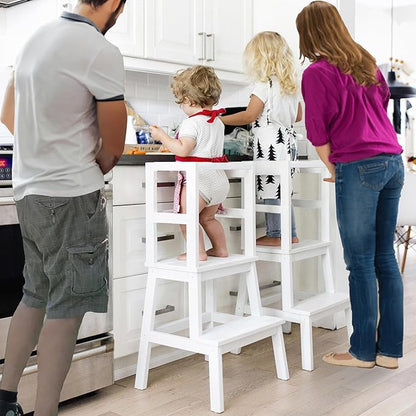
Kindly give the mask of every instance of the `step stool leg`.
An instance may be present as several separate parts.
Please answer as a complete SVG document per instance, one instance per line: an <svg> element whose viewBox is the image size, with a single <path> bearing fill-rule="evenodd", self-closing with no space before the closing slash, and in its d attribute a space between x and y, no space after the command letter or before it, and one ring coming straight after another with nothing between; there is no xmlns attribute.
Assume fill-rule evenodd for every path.
<svg viewBox="0 0 416 416"><path fill-rule="evenodd" d="M276 334L272 336L273 349L277 374L277 378L284 380L289 380L289 373L286 354L284 341L282 327L280 324Z"/></svg>
<svg viewBox="0 0 416 416"><path fill-rule="evenodd" d="M209 354L209 372L210 394L210 405L211 411L218 413L222 413L224 410L223 378L223 372L222 353L221 355L218 350L214 352Z"/></svg>
<svg viewBox="0 0 416 416"><path fill-rule="evenodd" d="M196 339L201 336L202 332L202 291L200 275L197 273L192 273L189 279L188 286L189 317L189 339Z"/></svg>
<svg viewBox="0 0 416 416"><path fill-rule="evenodd" d="M255 262L251 262L250 270L246 273L247 291L249 300L250 308L250 312L252 316L259 316L263 315L262 310L261 298L260 293L256 266Z"/></svg>
<svg viewBox="0 0 416 416"><path fill-rule="evenodd" d="M235 315L242 316L244 315L244 309L247 302L247 286L246 279L244 275L240 274L239 283L236 302Z"/></svg>
<svg viewBox="0 0 416 416"><path fill-rule="evenodd" d="M306 319L300 323L301 341L302 369L309 371L313 371L314 367L313 352L313 345L312 326L312 322L310 319Z"/></svg>
<svg viewBox="0 0 416 416"><path fill-rule="evenodd" d="M345 318L347 329L348 337L352 337L351 336L353 332L352 319L352 313L350 305L349 307L345 309Z"/></svg>
<svg viewBox="0 0 416 416"><path fill-rule="evenodd" d="M289 321L286 321L283 325L283 333L287 334L291 334L292 330L291 332L291 324L293 324Z"/></svg>
<svg viewBox="0 0 416 416"><path fill-rule="evenodd" d="M141 334L135 381L135 388L142 390L147 388L148 377L152 344L148 340L148 334L154 329L155 313L155 302L156 280L155 273L156 272L149 270L146 289Z"/></svg>
<svg viewBox="0 0 416 416"><path fill-rule="evenodd" d="M214 326L214 314L216 311L216 306L215 285L214 287L215 281L213 280L207 280L209 281L205 281L205 311L209 313L210 315L210 322L207 322L204 327L204 330L215 327ZM205 354L205 361L209 361L209 356Z"/></svg>

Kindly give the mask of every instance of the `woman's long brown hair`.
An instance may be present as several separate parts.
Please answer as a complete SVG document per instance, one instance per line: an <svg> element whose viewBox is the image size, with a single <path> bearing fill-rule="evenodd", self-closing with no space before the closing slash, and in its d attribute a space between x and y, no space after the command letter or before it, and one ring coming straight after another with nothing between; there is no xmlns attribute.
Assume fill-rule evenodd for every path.
<svg viewBox="0 0 416 416"><path fill-rule="evenodd" d="M375 58L360 45L353 40L340 15L336 7L331 4L324 1L313 1L300 12L296 20L297 29L299 33L300 41L300 53L301 57L307 58L312 62L318 61L319 59L324 58L330 63L338 67L343 73L350 74L358 84L366 86L378 84L376 73L377 67Z"/></svg>

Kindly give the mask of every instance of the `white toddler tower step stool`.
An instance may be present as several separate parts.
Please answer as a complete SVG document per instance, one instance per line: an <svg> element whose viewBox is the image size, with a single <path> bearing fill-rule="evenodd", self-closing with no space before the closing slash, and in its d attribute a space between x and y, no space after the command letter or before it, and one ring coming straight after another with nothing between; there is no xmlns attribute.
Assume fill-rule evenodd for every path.
<svg viewBox="0 0 416 416"><path fill-rule="evenodd" d="M240 218L244 224L244 254L232 254L227 258L208 257L208 261L199 262L199 204L197 179L200 163L190 162L174 162L172 163L146 163L146 239L147 243L146 260L148 275L135 385L136 389L145 389L147 386L151 349L153 345L163 345L206 355L209 361L210 405L212 411L219 413L224 412L222 354L232 351L267 337L272 337L276 369L279 378L285 380L289 378L282 328L283 319L273 316L262 316L261 303L256 270L255 242L255 203L253 162L215 163L203 163L204 169L225 170L228 176L241 178L243 191L242 208L227 209L227 217ZM155 327L155 295L158 278L188 283L189 309L189 317ZM157 212L157 171L186 171L186 194L187 214L161 212ZM251 316L246 317L216 312L214 280L235 274L241 274L240 287L244 287L251 309ZM186 224L186 261L180 261L175 258L158 261L157 250L157 223ZM186 329L188 335L182 335ZM203 297L205 291L205 303Z"/></svg>
<svg viewBox="0 0 416 416"><path fill-rule="evenodd" d="M273 161L255 162L255 175L278 175L280 179L280 186L281 206L276 206L256 204L256 212L281 213L281 247L256 246L256 250L259 260L281 263L281 294L263 299L264 313L280 317L289 322L300 323L302 367L305 370L310 371L314 370L313 349L312 323L320 319L331 316L340 311L344 311L349 332L351 332L350 305L348 293L335 292L334 277L332 271L330 250L331 246L329 224L330 215L329 208L329 184L322 180L328 175L324 164L317 160L312 161ZM296 300L293 272L293 262L315 257L320 258L320 267L322 271L323 285L323 291L302 300ZM292 245L291 224L291 204L296 207L319 210L318 227L318 236L316 240L302 240L298 243ZM296 170L296 174L309 173L315 173L319 182L318 189L319 197L315 199L306 199L292 198L292 183L291 172L292 168ZM243 291L239 291L236 309L236 313L241 315L244 311L249 312L246 302L246 295ZM266 306L277 301L281 301L281 309L272 308Z"/></svg>

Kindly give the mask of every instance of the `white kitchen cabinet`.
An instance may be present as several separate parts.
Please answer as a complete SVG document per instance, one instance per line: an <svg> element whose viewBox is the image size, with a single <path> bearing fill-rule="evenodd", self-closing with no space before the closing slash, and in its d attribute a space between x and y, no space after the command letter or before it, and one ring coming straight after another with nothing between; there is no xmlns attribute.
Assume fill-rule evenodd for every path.
<svg viewBox="0 0 416 416"><path fill-rule="evenodd" d="M190 65L199 64L210 65L217 69L228 71L242 72L242 54L245 46L252 36L253 32L252 18L253 0L227 0L226 2L217 0L206 1L202 0L178 0L174 2L167 0L145 0L145 9L147 26L146 35L146 47L145 56L150 59Z"/></svg>
<svg viewBox="0 0 416 416"><path fill-rule="evenodd" d="M113 265L114 275L114 279L146 273L147 269L144 263L146 252L146 227L145 204L133 205L114 206L113 211L113 232L115 244L114 245L114 261ZM159 252L162 258L170 257L178 253L182 246L183 240L180 229L176 224L162 224L158 230ZM172 202L159 205L161 210L167 210L172 207Z"/></svg>
<svg viewBox="0 0 416 416"><path fill-rule="evenodd" d="M115 359L137 353L138 352L145 295L145 290L147 274L136 276L132 276L115 280L113 285L114 293L114 336L115 340L114 351L114 355ZM171 282L160 285L156 302L156 321L158 325L183 317L184 313L184 292L181 284L176 282Z"/></svg>
<svg viewBox="0 0 416 416"><path fill-rule="evenodd" d="M143 0L136 0L132 1L127 1L125 4L124 10L117 20L116 24L107 32L106 37L109 41L116 45L124 56L140 57L144 57L144 41L145 35L144 12L144 5Z"/></svg>
<svg viewBox="0 0 416 416"><path fill-rule="evenodd" d="M145 265L146 235L145 196L145 167L137 165L129 166L116 166L112 173L113 195L113 297L115 353L115 359L123 362L124 358L138 352L141 326L141 321L147 277L147 269ZM163 323L183 316L186 306L183 299L183 286L175 282L167 282L159 292L159 296L157 300L157 323ZM173 257L181 253L183 249L183 238L179 226L175 224L161 224L158 230L159 250L160 258ZM168 172L162 172L159 178L158 194L159 206L161 210L171 210L175 179L175 175ZM159 349L159 355L155 350L155 358L156 362L164 363L178 358L176 354ZM132 370L119 368L116 360L116 371L124 376L133 374Z"/></svg>

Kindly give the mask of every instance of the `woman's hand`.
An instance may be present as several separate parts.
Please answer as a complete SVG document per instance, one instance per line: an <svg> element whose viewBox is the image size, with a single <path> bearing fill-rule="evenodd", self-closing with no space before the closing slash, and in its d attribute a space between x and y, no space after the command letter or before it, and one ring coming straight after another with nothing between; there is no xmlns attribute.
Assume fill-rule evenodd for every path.
<svg viewBox="0 0 416 416"><path fill-rule="evenodd" d="M326 166L331 176L328 178L327 178L322 179L326 182L334 183L335 181L335 165L331 163L327 163Z"/></svg>

